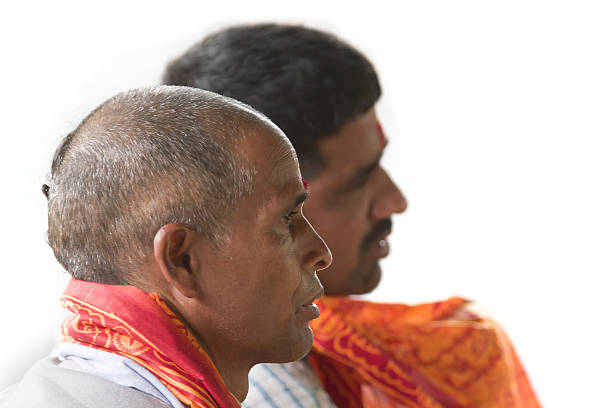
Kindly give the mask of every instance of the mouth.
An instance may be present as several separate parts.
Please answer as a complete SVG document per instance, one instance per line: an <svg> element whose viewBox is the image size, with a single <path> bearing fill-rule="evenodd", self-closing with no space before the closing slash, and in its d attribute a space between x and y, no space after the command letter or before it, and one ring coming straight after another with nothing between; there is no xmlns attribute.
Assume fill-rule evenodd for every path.
<svg viewBox="0 0 612 408"><path fill-rule="evenodd" d="M362 249L366 251L373 247L387 247L387 242L386 238L391 234L392 228L392 223L390 217L379 221L372 226L371 230L367 233L362 242Z"/></svg>
<svg viewBox="0 0 612 408"><path fill-rule="evenodd" d="M322 286L320 286L319 290L306 302L301 306L303 307L307 307L312 306L314 301L322 297L324 293L324 290Z"/></svg>
<svg viewBox="0 0 612 408"><path fill-rule="evenodd" d="M299 308L299 314L304 317L306 321L318 318L320 314L319 308L313 302L317 299L323 296L324 291L321 286L320 289L306 302Z"/></svg>
<svg viewBox="0 0 612 408"><path fill-rule="evenodd" d="M389 218L380 221L374 225L363 241L362 248L362 254L368 257L372 256L377 259L385 258L390 252L390 246L387 237L391 234L392 228L392 223Z"/></svg>
<svg viewBox="0 0 612 408"><path fill-rule="evenodd" d="M374 248L376 258L384 258L389 254L390 250L390 246L388 241L387 238L390 233L390 232L379 238L379 240L375 243Z"/></svg>

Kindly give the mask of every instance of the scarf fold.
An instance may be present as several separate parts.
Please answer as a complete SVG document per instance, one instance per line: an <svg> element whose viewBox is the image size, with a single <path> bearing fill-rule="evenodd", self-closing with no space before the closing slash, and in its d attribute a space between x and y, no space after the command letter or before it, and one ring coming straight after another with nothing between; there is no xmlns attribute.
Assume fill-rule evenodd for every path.
<svg viewBox="0 0 612 408"><path fill-rule="evenodd" d="M494 322L466 310L467 300L454 297L445 301L411 306L396 304L384 304L343 298L325 297L316 302L322 315L310 323L315 337L310 361L321 382L336 404L342 408L377 407L446 408L475 407L536 408L540 407L526 374L510 342L501 328Z"/></svg>
<svg viewBox="0 0 612 408"><path fill-rule="evenodd" d="M210 359L191 333L160 297L154 293L146 293L133 286L107 285L71 279L59 302L72 313L62 324L62 341L78 344L120 355L130 359L146 368L152 373L185 405L194 408L237 408L241 406L226 387L219 373Z"/></svg>

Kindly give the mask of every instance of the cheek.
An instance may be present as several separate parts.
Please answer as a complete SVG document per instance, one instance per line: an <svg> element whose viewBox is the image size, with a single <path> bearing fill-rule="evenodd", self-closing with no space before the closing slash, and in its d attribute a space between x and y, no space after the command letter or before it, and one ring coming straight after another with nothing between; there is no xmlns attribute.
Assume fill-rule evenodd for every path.
<svg viewBox="0 0 612 408"><path fill-rule="evenodd" d="M264 241L262 247L262 251L280 251L287 250L291 240L291 235L290 231L286 225L279 222L279 224L274 228L267 230L264 236Z"/></svg>
<svg viewBox="0 0 612 408"><path fill-rule="evenodd" d="M368 231L369 223L365 213L366 206L361 202L352 202L346 208L336 207L324 209L318 208L304 208L307 217L315 229L327 244L333 256L333 261L330 267L318 273L319 278L329 293L340 293L347 279L350 279L352 273L359 265L361 244Z"/></svg>
<svg viewBox="0 0 612 408"><path fill-rule="evenodd" d="M325 289L330 294L337 294L340 288L350 277L352 273L359 265L359 254L362 240L365 233L365 226L358 220L344 219L329 212L327 217L320 217L322 227L317 229L322 238L324 239L333 255L333 261L330 267L318 273L319 278Z"/></svg>
<svg viewBox="0 0 612 408"><path fill-rule="evenodd" d="M272 259L253 259L252 265L245 265L243 279L231 285L234 294L227 297L221 309L224 313L231 312L235 317L230 325L234 326L235 330L241 332L245 341L250 338L258 343L269 340L270 337L283 330L295 312L295 294L301 285L300 278L289 265L276 257ZM227 294L227 290L223 293Z"/></svg>
<svg viewBox="0 0 612 408"><path fill-rule="evenodd" d="M323 211L308 213L306 215L316 231L328 245L334 257L332 265L336 263L343 263L345 256L354 256L357 252L363 238L367 232L368 226L368 222L361 209L343 208L334 208Z"/></svg>
<svg viewBox="0 0 612 408"><path fill-rule="evenodd" d="M296 257L293 240L288 230L274 232L267 235L265 239L267 245L262 250L260 261L262 266L254 286L259 297L278 312L287 308L293 305L292 301L301 284L301 270Z"/></svg>
<svg viewBox="0 0 612 408"><path fill-rule="evenodd" d="M263 347L271 343L275 344L281 338L285 338L295 325L296 306L299 300L296 296L304 286L298 269L293 265L276 260L267 264L265 277L258 282L250 289L252 296L251 311L256 311L252 319L248 319L245 323L253 339Z"/></svg>

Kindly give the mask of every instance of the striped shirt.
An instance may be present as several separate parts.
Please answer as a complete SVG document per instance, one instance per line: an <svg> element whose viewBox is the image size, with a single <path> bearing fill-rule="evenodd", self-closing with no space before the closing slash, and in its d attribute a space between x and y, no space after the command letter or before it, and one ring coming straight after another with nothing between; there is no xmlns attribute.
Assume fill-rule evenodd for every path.
<svg viewBox="0 0 612 408"><path fill-rule="evenodd" d="M284 364L259 364L252 369L249 375L249 393L241 406L245 408L337 408L321 385L310 365L304 359L295 362Z"/></svg>

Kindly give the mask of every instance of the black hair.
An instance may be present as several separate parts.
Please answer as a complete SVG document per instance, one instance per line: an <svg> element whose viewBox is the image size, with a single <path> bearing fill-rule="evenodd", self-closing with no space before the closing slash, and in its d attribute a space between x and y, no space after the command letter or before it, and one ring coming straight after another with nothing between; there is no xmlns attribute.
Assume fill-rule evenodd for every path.
<svg viewBox="0 0 612 408"><path fill-rule="evenodd" d="M330 34L301 26L268 24L258 24L232 27L206 37L168 65L163 78L164 84L189 86L212 91L245 102L269 117L289 138L296 150L304 175L313 179L325 165L317 149L318 141L334 134L348 122L367 112L380 98L381 90L377 75L373 66L359 51Z"/></svg>

